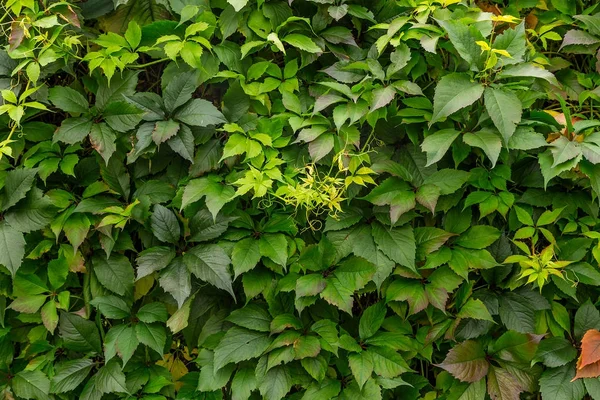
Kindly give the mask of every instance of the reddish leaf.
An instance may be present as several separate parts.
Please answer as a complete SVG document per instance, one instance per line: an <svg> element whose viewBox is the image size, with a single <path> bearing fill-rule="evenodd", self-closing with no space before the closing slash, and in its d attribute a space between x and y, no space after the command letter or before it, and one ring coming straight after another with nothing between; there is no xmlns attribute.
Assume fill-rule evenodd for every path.
<svg viewBox="0 0 600 400"><path fill-rule="evenodd" d="M580 370L584 367L597 362L600 361L600 331L593 329L589 329L585 334L582 339L581 348L581 354L578 361L577 365L577 369Z"/></svg>
<svg viewBox="0 0 600 400"><path fill-rule="evenodd" d="M583 378L595 378L600 376L600 362L594 362L596 363L589 364L582 367L578 367L575 377L570 381L572 382L578 379Z"/></svg>
<svg viewBox="0 0 600 400"><path fill-rule="evenodd" d="M449 351L443 362L437 366L443 368L459 380L466 382L474 382L478 381L488 374L489 364L486 359L486 355L483 348L479 342L473 340L469 340L459 344Z"/></svg>
<svg viewBox="0 0 600 400"><path fill-rule="evenodd" d="M502 368L492 367L488 376L487 384L488 388L488 392L492 400L519 400L520 394L523 390L523 388L515 377L505 369Z"/></svg>
<svg viewBox="0 0 600 400"><path fill-rule="evenodd" d="M78 16L69 4L64 6L61 6L60 9L59 16L65 20L72 25L76 26L77 28L81 28L80 22Z"/></svg>
<svg viewBox="0 0 600 400"><path fill-rule="evenodd" d="M18 19L11 23L11 31L8 42L10 46L10 50L16 49L22 42L25 36L25 28Z"/></svg>

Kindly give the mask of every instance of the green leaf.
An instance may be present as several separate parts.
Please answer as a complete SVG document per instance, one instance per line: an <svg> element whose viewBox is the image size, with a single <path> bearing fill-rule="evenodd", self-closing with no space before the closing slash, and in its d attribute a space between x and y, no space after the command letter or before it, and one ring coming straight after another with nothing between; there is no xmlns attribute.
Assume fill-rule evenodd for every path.
<svg viewBox="0 0 600 400"><path fill-rule="evenodd" d="M105 122L113 129L118 132L126 132L135 128L137 124L141 121L144 112L132 104L124 101L116 101L108 104L105 109L103 114Z"/></svg>
<svg viewBox="0 0 600 400"><path fill-rule="evenodd" d="M82 391L80 399L83 400L98 400L103 396L103 392L98 389L96 382L96 376L92 376L86 383Z"/></svg>
<svg viewBox="0 0 600 400"><path fill-rule="evenodd" d="M224 148L223 153L221 160L223 160L236 155L240 155L248 151L248 143L250 139L245 137L242 135L237 133L230 136L227 141Z"/></svg>
<svg viewBox="0 0 600 400"><path fill-rule="evenodd" d="M574 320L574 333L577 338L581 339L586 332L590 329L600 329L600 312L596 308L591 302L592 301L588 300L577 309Z"/></svg>
<svg viewBox="0 0 600 400"><path fill-rule="evenodd" d="M530 129L523 128L517 127L516 131L510 139L508 145L508 149L525 150L530 150L539 148L547 146L546 140L543 135Z"/></svg>
<svg viewBox="0 0 600 400"><path fill-rule="evenodd" d="M23 370L15 375L11 382L12 389L17 396L24 399L48 400L52 399L47 395L50 391L50 381L44 373L38 370L32 371Z"/></svg>
<svg viewBox="0 0 600 400"><path fill-rule="evenodd" d="M416 202L416 198L415 194L407 183L395 177L391 177L382 182L376 187L366 196L362 198L378 206L390 205L390 217L392 224L395 224L402 215L415 208Z"/></svg>
<svg viewBox="0 0 600 400"><path fill-rule="evenodd" d="M385 318L386 314L386 307L383 302L379 302L369 307L365 310L361 316L359 323L359 335L362 340L367 339L374 335L378 331L382 324Z"/></svg>
<svg viewBox="0 0 600 400"><path fill-rule="evenodd" d="M295 359L299 360L307 358L313 358L317 356L321 351L321 347L319 339L315 336L301 336L294 342L294 349Z"/></svg>
<svg viewBox="0 0 600 400"><path fill-rule="evenodd" d="M460 132L453 129L442 129L425 138L421 145L422 150L427 153L427 166L431 165L441 160L448 150L454 141L459 136Z"/></svg>
<svg viewBox="0 0 600 400"><path fill-rule="evenodd" d="M566 14L567 15L572 15L576 14L577 10L576 4L573 3L567 0L551 0L551 2L554 8L555 8L562 13Z"/></svg>
<svg viewBox="0 0 600 400"><path fill-rule="evenodd" d="M457 111L472 104L480 98L484 91L484 87L480 84L476 82L472 82L469 76L463 73L451 73L440 79L436 87L434 99L432 119L429 124L430 126L436 122L443 120Z"/></svg>
<svg viewBox="0 0 600 400"><path fill-rule="evenodd" d="M315 296L322 292L327 285L327 281L322 275L318 274L309 274L298 278L296 282L296 286L295 289L297 297Z"/></svg>
<svg viewBox="0 0 600 400"><path fill-rule="evenodd" d="M467 400L470 399L477 400L481 400L485 399L486 393L486 382L485 378L483 378L476 382L469 384L462 384L459 386L453 386L451 390L452 391L453 399Z"/></svg>
<svg viewBox="0 0 600 400"><path fill-rule="evenodd" d="M227 0L228 3L232 5L236 12L239 12L248 2L248 0Z"/></svg>
<svg viewBox="0 0 600 400"><path fill-rule="evenodd" d="M217 168L219 160L222 155L222 147L219 140L213 139L200 146L196 146L196 152L194 157L193 164L190 168L190 177L197 177L202 175Z"/></svg>
<svg viewBox="0 0 600 400"><path fill-rule="evenodd" d="M514 293L505 293L500 299L500 317L502 322L508 329L523 333L530 333L535 331L535 317L534 310L528 303L525 298Z"/></svg>
<svg viewBox="0 0 600 400"><path fill-rule="evenodd" d="M197 277L221 289L225 290L235 298L232 286L232 280L228 268L231 263L231 261L223 249L217 245L201 245L192 248L186 252L183 258L188 269Z"/></svg>
<svg viewBox="0 0 600 400"><path fill-rule="evenodd" d="M257 381L255 372L253 368L242 368L237 371L232 381L231 387L232 393L232 400L247 400L250 396L252 391L257 390Z"/></svg>
<svg viewBox="0 0 600 400"><path fill-rule="evenodd" d="M307 52L312 53L321 53L323 50L310 38L306 36L301 34L297 34L293 33L294 34L289 34L284 37L282 41L287 43L294 47Z"/></svg>
<svg viewBox="0 0 600 400"><path fill-rule="evenodd" d="M186 208L188 205L200 200L204 197L206 197L206 204L213 217L214 220L216 220L217 215L223 206L234 198L235 194L235 190L230 186L226 184L222 184L217 177L212 176L208 177L191 180L185 188L183 193L182 202L182 209Z"/></svg>
<svg viewBox="0 0 600 400"><path fill-rule="evenodd" d="M556 86L560 86L560 85L555 76L550 72L540 67L535 64L529 63L522 63L512 66L510 66L504 69L498 74L498 78L502 79L507 78L520 78L522 77L539 78L543 79L547 81L551 84Z"/></svg>
<svg viewBox="0 0 600 400"><path fill-rule="evenodd" d="M231 257L235 276L234 280L243 273L254 269L260 260L261 256L259 241L253 238L247 238L236 242L233 248Z"/></svg>
<svg viewBox="0 0 600 400"><path fill-rule="evenodd" d="M8 308L12 309L18 312L23 313L32 314L38 312L41 307L43 306L47 299L47 295L26 295L24 296L20 296L12 301Z"/></svg>
<svg viewBox="0 0 600 400"><path fill-rule="evenodd" d="M86 98L79 92L69 87L54 86L48 90L48 99L57 107L63 111L70 113L81 113L79 114L87 113L89 108L89 104Z"/></svg>
<svg viewBox="0 0 600 400"><path fill-rule="evenodd" d="M16 273L21 266L25 251L26 242L22 233L17 231L5 222L0 222L0 265L6 267L14 277Z"/></svg>
<svg viewBox="0 0 600 400"><path fill-rule="evenodd" d="M279 400L285 397L292 387L293 383L292 375L286 366L278 366L269 370L259 384L259 391L265 400Z"/></svg>
<svg viewBox="0 0 600 400"><path fill-rule="evenodd" d="M373 372L373 361L371 357L371 353L364 351L358 353L352 353L348 355L348 359L350 368L355 379L360 389L362 389L367 380L370 378Z"/></svg>
<svg viewBox="0 0 600 400"><path fill-rule="evenodd" d="M123 365L127 364L133 355L139 344L136 333L136 329L139 324L134 327L125 325L116 325L111 328L106 335L104 343L104 353L107 361L118 355L123 361Z"/></svg>
<svg viewBox="0 0 600 400"><path fill-rule="evenodd" d="M486 355L482 346L479 342L472 340L468 340L455 346L449 351L444 360L439 366L452 374L456 378L464 382L476 382L485 377L490 366L486 359Z"/></svg>
<svg viewBox="0 0 600 400"><path fill-rule="evenodd" d="M161 272L159 281L162 288L167 292L171 294L178 304L180 309L191 294L191 275L182 257L176 257L169 265L166 269Z"/></svg>
<svg viewBox="0 0 600 400"><path fill-rule="evenodd" d="M579 161L582 157L577 157L570 160L559 165L553 166L554 161L551 152L548 150L538 155L538 162L540 166L541 172L544 178L544 189L550 180L564 172L568 171L577 166Z"/></svg>
<svg viewBox="0 0 600 400"><path fill-rule="evenodd" d="M66 236L73 247L74 251L76 251L86 238L89 231L91 225L90 221L86 215L82 213L72 213L69 217L65 222L63 226L64 231Z"/></svg>
<svg viewBox="0 0 600 400"><path fill-rule="evenodd" d="M230 363L237 363L261 356L271 343L271 339L264 333L249 330L237 327L234 327L228 330L215 349L214 360L214 365L215 371Z"/></svg>
<svg viewBox="0 0 600 400"><path fill-rule="evenodd" d="M158 322L164 322L168 319L168 315L167 310L164 304L156 302L150 303L143 306L138 310L136 315L139 320L143 322L149 323Z"/></svg>
<svg viewBox="0 0 600 400"><path fill-rule="evenodd" d="M488 225L476 225L471 227L468 231L459 236L455 243L466 248L477 249L484 249L500 238L501 233L498 229Z"/></svg>
<svg viewBox="0 0 600 400"><path fill-rule="evenodd" d="M488 309L482 301L478 299L471 298L461 307L460 311L457 315L458 318L468 318L493 322L495 322Z"/></svg>
<svg viewBox="0 0 600 400"><path fill-rule="evenodd" d="M481 148L490 160L494 169L502 148L502 143L500 137L495 132L487 130L483 130L475 133L468 132L463 135L463 141L470 146Z"/></svg>
<svg viewBox="0 0 600 400"><path fill-rule="evenodd" d="M178 134L167 141L168 146L175 152L180 155L185 159L189 161L193 161L194 147L194 137L189 127L183 125L178 133Z"/></svg>
<svg viewBox="0 0 600 400"><path fill-rule="evenodd" d="M410 369L406 362L399 353L390 348L385 347L372 346L368 350L373 362L373 370L378 375L385 378L393 378L410 371Z"/></svg>
<svg viewBox="0 0 600 400"><path fill-rule="evenodd" d="M177 135L173 137L167 141L168 146L176 153L188 161L192 162L194 153L194 137L190 128L184 125L181 128Z"/></svg>
<svg viewBox="0 0 600 400"><path fill-rule="evenodd" d="M541 214L536 223L536 226L543 226L555 223L564 209L564 207L562 207L551 211L547 210L545 211Z"/></svg>
<svg viewBox="0 0 600 400"><path fill-rule="evenodd" d="M270 332L270 325L272 319L267 311L263 308L255 304L249 304L242 308L232 311L227 318L227 320L241 327L262 332Z"/></svg>
<svg viewBox="0 0 600 400"><path fill-rule="evenodd" d="M525 30L525 21L520 23L520 24L513 28L504 30L502 33L495 38L492 48L499 50L505 50L510 54L510 58L499 54L499 64L504 66L512 64L517 64L523 61L527 48L527 42Z"/></svg>
<svg viewBox="0 0 600 400"><path fill-rule="evenodd" d="M88 136L91 131L93 124L89 118L85 117L81 117L79 118L69 118L64 120L54 135L53 141L58 143L58 141L69 144L73 144L81 142Z"/></svg>
<svg viewBox="0 0 600 400"><path fill-rule="evenodd" d="M109 290L117 294L122 296L131 291L133 287L134 279L133 269L129 261L125 256L112 254L107 260L104 256L95 256L92 260L94 273L102 285Z"/></svg>
<svg viewBox="0 0 600 400"><path fill-rule="evenodd" d="M157 121L152 132L152 139L157 146L175 136L179 132L181 127L179 123L170 119L165 121Z"/></svg>
<svg viewBox="0 0 600 400"><path fill-rule="evenodd" d="M279 314L272 320L270 324L270 328L271 334L279 333L289 328L293 328L296 330L302 329L302 322L295 316L291 314Z"/></svg>
<svg viewBox="0 0 600 400"><path fill-rule="evenodd" d="M268 234L264 234L260 237L259 242L259 247L261 256L266 257L270 259L277 264L281 265L282 267L286 267L288 255L287 250L287 240L284 234Z"/></svg>
<svg viewBox="0 0 600 400"><path fill-rule="evenodd" d="M305 370L309 373L309 375L319 382L323 380L325 376L327 369L327 360L321 355L314 358L304 358L301 360L301 364Z"/></svg>
<svg viewBox="0 0 600 400"><path fill-rule="evenodd" d="M352 383L343 389L340 399L347 400L353 399L368 400L382 400L382 392L381 388L374 379L369 379L361 390L356 382Z"/></svg>
<svg viewBox="0 0 600 400"><path fill-rule="evenodd" d="M200 354L199 359L202 359L203 364L200 373L197 390L204 392L209 392L219 390L223 387L226 386L235 368L235 366L231 364L215 371L213 360L214 357L212 353L204 352Z"/></svg>
<svg viewBox="0 0 600 400"><path fill-rule="evenodd" d="M128 393L128 390L126 386L126 378L119 363L115 360L111 360L104 365L95 375L96 380L95 384L98 390L102 393Z"/></svg>
<svg viewBox="0 0 600 400"><path fill-rule="evenodd" d="M138 47L141 41L142 36L142 32L140 27L137 22L131 20L129 23L126 31L124 36L133 50Z"/></svg>
<svg viewBox="0 0 600 400"><path fill-rule="evenodd" d="M408 225L398 228L393 228L389 229L378 223L372 225L372 235L378 248L393 261L401 265L409 268L416 272L415 260L416 244L412 227Z"/></svg>
<svg viewBox="0 0 600 400"><path fill-rule="evenodd" d="M94 323L75 314L64 312L62 312L60 316L59 334L63 341L65 348L79 352L94 351L98 353L102 353L102 346L98 329Z"/></svg>
<svg viewBox="0 0 600 400"><path fill-rule="evenodd" d="M123 95L133 95L138 82L138 72L132 71L129 70L117 75L112 78L109 83L107 79L102 79L97 91L96 106L99 110L103 110L109 103L123 100ZM123 6L119 11L124 11ZM122 28L125 29L125 23Z"/></svg>
<svg viewBox="0 0 600 400"><path fill-rule="evenodd" d="M179 242L181 233L179 224L175 213L167 208L159 204L155 204L151 219L151 228L153 233L160 241L175 244Z"/></svg>
<svg viewBox="0 0 600 400"><path fill-rule="evenodd" d="M541 341L537 349L533 362L541 362L546 366L550 368L554 368L562 366L574 360L577 356L577 351L569 341L560 337L552 337Z"/></svg>
<svg viewBox="0 0 600 400"><path fill-rule="evenodd" d="M467 62L472 70L478 70L482 63L483 57L481 49L476 42L484 40L483 36L475 26L469 26L461 20L450 20L446 21L442 20L437 20L438 24L448 33L448 37L460 56Z"/></svg>
<svg viewBox="0 0 600 400"><path fill-rule="evenodd" d="M508 144L516 129L516 125L521 121L522 111L522 105L519 99L515 93L507 89L495 88L489 87L485 89L484 96L485 106L490 117L501 134L505 144Z"/></svg>
<svg viewBox="0 0 600 400"><path fill-rule="evenodd" d="M79 359L77 360L67 361L57 365L56 375L53 377L51 382L50 393L65 393L76 389L88 376L94 364L91 359Z"/></svg>
<svg viewBox="0 0 600 400"><path fill-rule="evenodd" d="M2 211L5 211L14 205L22 199L26 197L27 194L31 189L34 182L37 171L36 169L21 168L16 168L6 173L4 181L4 196L2 204Z"/></svg>
<svg viewBox="0 0 600 400"><path fill-rule="evenodd" d="M415 314L425 309L429 303L428 297L423 285L419 282L415 280L403 279L396 279L388 286L386 293L386 302L395 301L407 301L409 306L409 315Z"/></svg>
<svg viewBox="0 0 600 400"><path fill-rule="evenodd" d="M165 114L163 110L163 101L160 96L152 92L139 92L132 95L123 95L124 100L133 105L139 110L143 111L142 119L146 121L153 121L165 119Z"/></svg>
<svg viewBox="0 0 600 400"><path fill-rule="evenodd" d="M581 400L585 394L585 389L582 380L572 381L575 376L575 367L572 363L558 368L548 369L543 372L539 380L540 388L540 392L544 399L553 400L562 400L566 399L575 400Z"/></svg>
<svg viewBox="0 0 600 400"><path fill-rule="evenodd" d="M584 381L585 388L592 399L597 400L600 396L600 379L598 378L585 378Z"/></svg>
<svg viewBox="0 0 600 400"><path fill-rule="evenodd" d="M195 294L188 298L178 310L167 320L166 324L172 332L173 334L177 333L187 327L191 309L191 305L195 297Z"/></svg>
<svg viewBox="0 0 600 400"><path fill-rule="evenodd" d="M550 151L552 154L554 162L553 161L552 168L553 168L570 160L574 159L582 154L582 151L580 147L576 142L568 140L566 137L562 136L556 140L551 143L550 147Z"/></svg>
<svg viewBox="0 0 600 400"><path fill-rule="evenodd" d="M310 155L314 163L320 160L328 154L329 154L334 147L334 135L326 133L321 135L314 140L310 142L308 147Z"/></svg>
<svg viewBox="0 0 600 400"><path fill-rule="evenodd" d="M426 178L424 183L425 185L430 184L437 186L440 190L440 195L446 195L454 193L462 187L468 180L470 176L470 173L465 171L450 169L441 169Z"/></svg>
<svg viewBox="0 0 600 400"><path fill-rule="evenodd" d="M44 196L42 191L37 188L32 188L27 194L24 200L20 201L14 206L11 207L5 215L5 220L13 227L23 233L27 233L45 228L53 219L56 215L56 209L52 201L48 196ZM65 222L68 231L70 226ZM70 231L68 237L73 238Z"/></svg>
<svg viewBox="0 0 600 400"><path fill-rule="evenodd" d="M151 274L156 271L166 268L175 257L177 255L174 248L163 246L156 246L145 250L139 253L136 259L137 266L137 280Z"/></svg>
<svg viewBox="0 0 600 400"><path fill-rule="evenodd" d="M121 298L111 295L106 296L102 296L94 298L90 303L92 305L100 310L100 311L105 317L113 319L118 319L127 318L130 314L130 307Z"/></svg>
<svg viewBox="0 0 600 400"><path fill-rule="evenodd" d="M188 102L177 111L174 116L175 119L189 125L203 127L211 125L216 125L227 122L222 114L214 105L207 101L202 99L194 99Z"/></svg>
<svg viewBox="0 0 600 400"><path fill-rule="evenodd" d="M439 249L450 237L455 235L438 228L432 227L420 227L414 229L415 238L417 245L417 259L423 258L427 255Z"/></svg>
<svg viewBox="0 0 600 400"><path fill-rule="evenodd" d="M343 262L334 272L334 276L327 279L327 285L324 291L320 295L325 300L350 314L352 313L353 297L354 291L361 289L371 280L376 271L376 266L360 257L352 257Z"/></svg>
<svg viewBox="0 0 600 400"><path fill-rule="evenodd" d="M55 301L49 301L41 308L40 313L43 325L53 335L58 323L57 305Z"/></svg>
<svg viewBox="0 0 600 400"><path fill-rule="evenodd" d="M330 379L323 380L318 380L319 383L312 383L306 390L301 400L320 399L329 399L336 398L340 392L341 388L341 382L336 380Z"/></svg>
<svg viewBox="0 0 600 400"><path fill-rule="evenodd" d="M388 86L381 88L375 89L372 94L373 98L370 107L372 112L389 104L394 98L396 94L396 89L392 86Z"/></svg>
<svg viewBox="0 0 600 400"><path fill-rule="evenodd" d="M141 322L135 325L135 330L138 341L156 351L161 357L164 353L164 348L167 340L165 329L162 324L154 323L147 323Z"/></svg>

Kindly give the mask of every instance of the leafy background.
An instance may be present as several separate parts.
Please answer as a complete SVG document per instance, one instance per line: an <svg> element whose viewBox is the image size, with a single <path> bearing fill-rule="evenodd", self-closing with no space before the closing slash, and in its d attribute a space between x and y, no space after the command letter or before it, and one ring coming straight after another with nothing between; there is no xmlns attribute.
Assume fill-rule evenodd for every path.
<svg viewBox="0 0 600 400"><path fill-rule="evenodd" d="M549 0L463 1L455 0L89 0L85 2L4 0L0 9L0 140L0 399L347 399L600 399L599 233L600 149L598 106L600 99L600 7L596 1Z"/></svg>

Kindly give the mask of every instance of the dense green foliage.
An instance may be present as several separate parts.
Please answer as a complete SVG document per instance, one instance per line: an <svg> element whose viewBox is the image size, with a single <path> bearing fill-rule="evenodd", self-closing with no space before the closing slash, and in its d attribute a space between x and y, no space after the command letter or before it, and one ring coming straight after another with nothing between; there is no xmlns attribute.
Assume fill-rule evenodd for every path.
<svg viewBox="0 0 600 400"><path fill-rule="evenodd" d="M600 113L600 6L596 1L568 0L212 0L2 0L0 18L0 399L263 399L352 400L407 399L580 400L586 396L600 400L600 313L597 306L600 296Z"/></svg>

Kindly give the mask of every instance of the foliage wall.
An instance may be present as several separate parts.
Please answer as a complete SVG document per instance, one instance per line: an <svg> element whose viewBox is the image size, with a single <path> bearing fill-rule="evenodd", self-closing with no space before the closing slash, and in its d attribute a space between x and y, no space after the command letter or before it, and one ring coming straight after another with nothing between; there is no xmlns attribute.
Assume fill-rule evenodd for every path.
<svg viewBox="0 0 600 400"><path fill-rule="evenodd" d="M233 399L377 400L382 399L563 400L600 399L599 225L600 165L600 6L596 1L570 0L283 0L90 0L86 2L45 0L3 0L0 9L0 380L0 399Z"/></svg>

